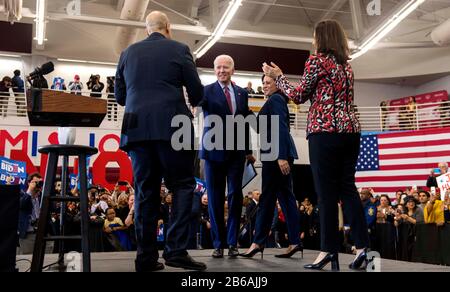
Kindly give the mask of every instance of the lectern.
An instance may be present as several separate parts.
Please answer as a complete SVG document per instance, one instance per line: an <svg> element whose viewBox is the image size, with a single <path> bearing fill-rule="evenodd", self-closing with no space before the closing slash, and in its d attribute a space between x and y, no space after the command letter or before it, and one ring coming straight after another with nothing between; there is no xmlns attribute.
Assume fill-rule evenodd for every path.
<svg viewBox="0 0 450 292"><path fill-rule="evenodd" d="M72 133L72 142L63 142L60 136L60 145L41 146L38 152L49 155L43 190L41 209L33 255L31 272L41 272L43 268L46 242L50 241L59 242L59 258L58 262L60 271L65 270L64 257L64 241L71 240L81 240L82 260L82 266L83 272L90 272L90 254L88 237L89 219L87 185L87 170L86 157L98 153L98 149L86 146L72 145L74 140L74 131L61 131L68 128L59 128L60 135L64 132ZM51 90L31 88L27 93L27 108L30 126L86 127L99 127L107 112L107 100L87 97ZM80 202L81 226L81 236L64 236L65 202ZM76 156L79 160L80 189L79 197L69 196L68 169L69 156ZM47 230L50 217L50 206L51 202L60 202L60 225L59 234L55 236L47 236ZM63 157L61 180L62 190L60 195L51 194L56 177L59 156ZM77 266L77 262L70 265Z"/></svg>
<svg viewBox="0 0 450 292"><path fill-rule="evenodd" d="M31 126L48 126L71 127L99 127L103 120L107 112L107 101L105 100L66 93L64 92L32 88L27 91L27 108L29 120Z"/></svg>

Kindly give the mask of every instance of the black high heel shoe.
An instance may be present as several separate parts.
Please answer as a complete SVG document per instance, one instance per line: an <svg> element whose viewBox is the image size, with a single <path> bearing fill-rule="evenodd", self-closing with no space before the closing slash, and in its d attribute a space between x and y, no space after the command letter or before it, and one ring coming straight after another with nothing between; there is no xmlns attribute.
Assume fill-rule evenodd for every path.
<svg viewBox="0 0 450 292"><path fill-rule="evenodd" d="M321 270L327 265L331 262L332 267L332 271L338 271L340 270L338 257L338 253L328 253L320 262L316 264L312 264L306 265L304 267L305 269L316 270Z"/></svg>
<svg viewBox="0 0 450 292"><path fill-rule="evenodd" d="M263 259L264 249L264 247L259 247L254 249L248 253L240 253L239 255L240 257L249 258L253 258L257 253L261 253L261 259Z"/></svg>
<svg viewBox="0 0 450 292"><path fill-rule="evenodd" d="M368 251L369 250L365 249L364 250L349 266L349 268L353 270L357 270L366 269L367 266L369 262L367 255Z"/></svg>
<svg viewBox="0 0 450 292"><path fill-rule="evenodd" d="M304 248L302 244L301 243L296 246L290 251L287 253L276 255L275 256L275 257L280 258L288 258L292 257L295 253L300 252L301 252L301 258L303 258L303 252Z"/></svg>

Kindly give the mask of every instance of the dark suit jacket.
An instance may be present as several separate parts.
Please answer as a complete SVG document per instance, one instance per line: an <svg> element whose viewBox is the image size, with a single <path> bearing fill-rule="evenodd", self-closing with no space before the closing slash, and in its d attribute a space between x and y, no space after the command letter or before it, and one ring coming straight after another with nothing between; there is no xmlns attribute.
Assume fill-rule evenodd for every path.
<svg viewBox="0 0 450 292"><path fill-rule="evenodd" d="M203 87L200 80L188 46L172 40L166 39L161 33L154 33L146 39L131 46L122 53L117 70L115 82L115 94L118 104L126 107L122 128L121 143L121 149L126 150L131 143L149 141L170 141L173 133L178 129L171 127L172 117L179 115L183 115L194 118L186 104L183 89L185 85L188 95L190 104L196 107L203 97Z"/></svg>
<svg viewBox="0 0 450 292"><path fill-rule="evenodd" d="M226 147L226 115L232 115L227 103L226 97L219 82L216 82L205 87L204 92L204 98L201 103L203 109L205 121L209 115L215 115L220 117L224 126L223 148ZM237 110L236 111L235 116L241 116L246 117L253 114L250 110L248 104L248 95L247 91L233 84ZM218 162L222 162L228 160L231 151L221 150L207 150L202 146L200 153L200 159L203 159ZM237 152L243 157L248 154L252 154L250 142L247 138L245 150ZM212 128L205 126L203 136L204 137ZM247 128L246 134L249 135L249 128ZM235 131L235 143L236 139L236 129Z"/></svg>
<svg viewBox="0 0 450 292"><path fill-rule="evenodd" d="M279 147L279 151L278 160L293 160L298 159L298 155L296 149L294 141L290 133L290 117L288 108L287 103L287 98L279 93L276 93L269 97L269 98L260 111L258 115L258 121L261 116L267 116L268 120L267 127L263 129L259 126L259 132L266 131L267 133L267 139L272 143L278 143ZM278 129L279 137L279 141L272 141L271 132L271 121L270 117L275 115L279 115L279 125ZM270 151L265 151L261 150L261 153L267 153Z"/></svg>
<svg viewBox="0 0 450 292"><path fill-rule="evenodd" d="M32 199L31 201L31 196L24 191L21 191L20 194L19 216L19 222L18 226L19 236L22 239L26 238L28 229L29 225L30 227L31 216L33 208Z"/></svg>
<svg viewBox="0 0 450 292"><path fill-rule="evenodd" d="M436 178L433 176L429 176L427 180L426 186L429 188L434 187L436 187L437 189L438 186Z"/></svg>

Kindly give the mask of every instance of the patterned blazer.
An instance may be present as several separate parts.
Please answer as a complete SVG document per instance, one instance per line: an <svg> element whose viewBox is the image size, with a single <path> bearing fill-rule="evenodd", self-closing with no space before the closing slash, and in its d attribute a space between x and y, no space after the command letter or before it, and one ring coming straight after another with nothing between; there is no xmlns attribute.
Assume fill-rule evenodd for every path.
<svg viewBox="0 0 450 292"><path fill-rule="evenodd" d="M332 133L359 133L361 130L360 124L354 110L354 76L352 68L349 63L342 65L337 63L336 58L332 55L319 54L315 55L311 55L305 66L305 70L298 87L292 86L284 75L278 77L276 81L277 87L281 90L291 99L298 104L304 103L310 99L311 105L309 112L307 131L308 136L312 134L325 132Z"/></svg>

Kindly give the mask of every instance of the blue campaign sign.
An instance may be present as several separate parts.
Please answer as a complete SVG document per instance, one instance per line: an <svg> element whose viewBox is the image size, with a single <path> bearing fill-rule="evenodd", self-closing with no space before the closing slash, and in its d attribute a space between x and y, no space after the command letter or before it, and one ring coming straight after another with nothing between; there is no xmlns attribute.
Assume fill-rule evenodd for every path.
<svg viewBox="0 0 450 292"><path fill-rule="evenodd" d="M71 174L69 176L70 188L72 189L77 185L78 189L79 189L80 187L79 180L77 184L77 178L78 179L79 179L77 175ZM87 175L88 183L88 187L92 185L93 183L92 175L90 173Z"/></svg>
<svg viewBox="0 0 450 292"><path fill-rule="evenodd" d="M194 191L194 193L198 193L202 195L205 194L206 190L206 182L203 181L198 178L195 178L196 182L196 187Z"/></svg>
<svg viewBox="0 0 450 292"><path fill-rule="evenodd" d="M5 184L16 184L25 185L27 176L26 169L26 163L24 162L11 160L4 157L0 157L0 184L4 185Z"/></svg>

